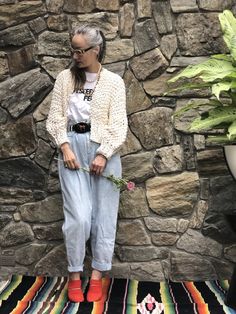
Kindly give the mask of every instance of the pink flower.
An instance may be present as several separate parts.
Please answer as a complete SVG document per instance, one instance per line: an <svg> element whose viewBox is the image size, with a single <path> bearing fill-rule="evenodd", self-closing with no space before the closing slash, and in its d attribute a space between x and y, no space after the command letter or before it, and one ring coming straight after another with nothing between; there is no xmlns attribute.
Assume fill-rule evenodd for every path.
<svg viewBox="0 0 236 314"><path fill-rule="evenodd" d="M129 181L126 186L129 191L130 191L134 190L135 186L135 183L131 181Z"/></svg>

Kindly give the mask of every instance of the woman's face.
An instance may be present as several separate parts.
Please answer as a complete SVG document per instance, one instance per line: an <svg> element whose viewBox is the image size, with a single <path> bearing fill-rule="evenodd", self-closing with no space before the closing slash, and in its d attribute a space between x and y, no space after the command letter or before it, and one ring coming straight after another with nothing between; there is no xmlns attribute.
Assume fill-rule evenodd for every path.
<svg viewBox="0 0 236 314"><path fill-rule="evenodd" d="M99 47L98 46L92 47L88 44L86 39L84 35L80 34L77 34L72 37L71 43L72 51L72 57L76 63L78 67L83 68L85 68L90 66L97 62L97 56L99 51Z"/></svg>

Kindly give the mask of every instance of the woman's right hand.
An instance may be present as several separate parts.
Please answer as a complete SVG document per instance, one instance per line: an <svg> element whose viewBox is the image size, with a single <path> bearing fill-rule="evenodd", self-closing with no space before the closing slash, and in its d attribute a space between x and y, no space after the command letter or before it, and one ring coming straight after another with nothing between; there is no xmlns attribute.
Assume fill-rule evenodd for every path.
<svg viewBox="0 0 236 314"><path fill-rule="evenodd" d="M65 167L71 169L79 169L80 166L77 160L75 155L71 149L69 143L63 143L60 148L63 154L63 159Z"/></svg>

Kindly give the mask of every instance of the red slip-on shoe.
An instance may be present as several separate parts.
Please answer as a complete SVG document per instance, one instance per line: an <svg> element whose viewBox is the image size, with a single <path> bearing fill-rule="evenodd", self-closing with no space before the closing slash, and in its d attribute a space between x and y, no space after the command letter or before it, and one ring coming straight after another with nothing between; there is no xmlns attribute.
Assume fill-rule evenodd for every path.
<svg viewBox="0 0 236 314"><path fill-rule="evenodd" d="M94 302L99 301L102 297L102 279L90 279L89 283L89 287L87 295L87 301L90 302Z"/></svg>
<svg viewBox="0 0 236 314"><path fill-rule="evenodd" d="M68 285L68 299L72 302L76 302L76 303L85 301L84 300L84 297L81 285L81 280L69 280Z"/></svg>

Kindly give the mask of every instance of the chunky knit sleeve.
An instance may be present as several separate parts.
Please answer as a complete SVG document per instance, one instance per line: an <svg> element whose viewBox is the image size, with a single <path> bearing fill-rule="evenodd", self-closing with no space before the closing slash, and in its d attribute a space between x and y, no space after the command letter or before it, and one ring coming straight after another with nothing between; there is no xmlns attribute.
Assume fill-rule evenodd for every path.
<svg viewBox="0 0 236 314"><path fill-rule="evenodd" d="M62 71L57 77L53 90L51 104L48 116L46 123L46 128L49 133L53 138L58 147L62 144L68 141L66 129L67 123L67 117L64 112L63 107L63 103L65 100L65 92L63 88L64 73Z"/></svg>
<svg viewBox="0 0 236 314"><path fill-rule="evenodd" d="M109 112L109 119L108 124L106 128L103 133L102 139L101 140L101 144L97 150L97 154L103 154L108 160L115 153L116 153L124 142L126 138L128 125L127 119L126 106L126 98L125 87L123 79L117 75L117 77L111 89L111 94L112 94L110 107Z"/></svg>

